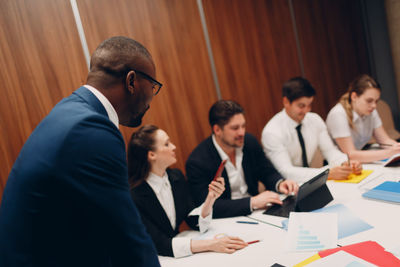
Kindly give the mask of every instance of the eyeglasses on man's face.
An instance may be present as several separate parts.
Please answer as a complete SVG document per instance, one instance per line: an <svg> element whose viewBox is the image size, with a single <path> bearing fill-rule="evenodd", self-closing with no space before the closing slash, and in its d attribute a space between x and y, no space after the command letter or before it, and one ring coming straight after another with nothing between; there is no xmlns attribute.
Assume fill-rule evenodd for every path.
<svg viewBox="0 0 400 267"><path fill-rule="evenodd" d="M143 72L136 70L133 69L135 72L142 76L146 79L152 83L153 96L157 95L159 92L162 86L162 84L153 78L149 75Z"/></svg>

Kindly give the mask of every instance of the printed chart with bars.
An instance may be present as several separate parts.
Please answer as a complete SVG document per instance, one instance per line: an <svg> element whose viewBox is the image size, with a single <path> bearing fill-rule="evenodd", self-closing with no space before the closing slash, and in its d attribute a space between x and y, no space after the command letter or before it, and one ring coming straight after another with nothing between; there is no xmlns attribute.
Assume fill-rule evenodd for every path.
<svg viewBox="0 0 400 267"><path fill-rule="evenodd" d="M305 229L303 225L300 225L298 229L297 238L296 250L320 250L326 248L324 244L319 240L318 235L313 234L309 229Z"/></svg>
<svg viewBox="0 0 400 267"><path fill-rule="evenodd" d="M302 213L292 212L289 217L288 230L286 242L288 251L316 251L336 247L337 241L337 223L338 221L337 214L331 213Z"/></svg>

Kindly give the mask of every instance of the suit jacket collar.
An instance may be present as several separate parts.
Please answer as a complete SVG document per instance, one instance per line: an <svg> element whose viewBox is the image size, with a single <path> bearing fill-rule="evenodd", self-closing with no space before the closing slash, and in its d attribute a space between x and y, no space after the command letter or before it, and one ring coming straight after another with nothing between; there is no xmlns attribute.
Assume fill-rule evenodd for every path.
<svg viewBox="0 0 400 267"><path fill-rule="evenodd" d="M249 157L247 154L249 153L247 144L246 140L248 139L248 135L246 132L244 139L245 139L244 144L242 149L243 153L242 166L244 174L244 178L249 188L248 192L252 183L251 178L250 170L251 162L249 162ZM222 160L216 148L213 143L212 138L212 136L209 136L206 140L207 145L210 151L212 158L210 158L214 163L217 167L214 167L217 169L221 161ZM225 195L225 194L231 197L230 183L229 180L226 170L224 168L222 175L225 179L225 190L223 194Z"/></svg>
<svg viewBox="0 0 400 267"><path fill-rule="evenodd" d="M73 94L77 95L82 98L86 102L97 112L100 114L105 116L108 117L108 115L103 105L95 95L86 88L82 86L83 87L78 88Z"/></svg>
<svg viewBox="0 0 400 267"><path fill-rule="evenodd" d="M147 182L143 182L139 187L138 190L135 190L135 194L140 194L142 199L146 206L153 208L149 211L148 215L154 219L153 221L159 223L159 227L163 229L168 233L173 233L177 229L173 229L171 225L167 215L161 205L155 193ZM178 223L178 212L177 208L179 204L178 202L176 187L174 184L176 181L173 175L170 175L168 168L167 170L168 176L171 186L174 199L174 203L176 211L176 220L177 228L179 227Z"/></svg>

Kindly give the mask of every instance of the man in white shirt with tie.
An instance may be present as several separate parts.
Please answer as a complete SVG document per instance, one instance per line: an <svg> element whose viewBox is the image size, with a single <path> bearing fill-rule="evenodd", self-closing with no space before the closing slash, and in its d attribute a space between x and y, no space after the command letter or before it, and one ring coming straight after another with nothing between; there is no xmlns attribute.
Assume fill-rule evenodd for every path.
<svg viewBox="0 0 400 267"><path fill-rule="evenodd" d="M292 179L300 183L307 181L326 168L330 168L329 179L346 179L351 172L361 173L361 164L355 161L351 161L349 166L347 155L343 153L335 146L328 133L325 123L319 115L310 111L313 100L316 93L309 81L301 77L295 77L284 83L282 90L284 109L278 113L267 123L262 132L262 145L266 154L283 177ZM320 168L310 168L309 166L313 157L318 147L330 165Z"/></svg>

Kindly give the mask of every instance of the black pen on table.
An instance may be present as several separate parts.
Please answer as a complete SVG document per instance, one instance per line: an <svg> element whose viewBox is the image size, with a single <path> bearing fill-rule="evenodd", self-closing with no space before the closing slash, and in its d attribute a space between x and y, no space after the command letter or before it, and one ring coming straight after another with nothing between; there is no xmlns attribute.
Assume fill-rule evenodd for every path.
<svg viewBox="0 0 400 267"><path fill-rule="evenodd" d="M236 223L251 224L260 224L258 222L250 221L236 221Z"/></svg>

